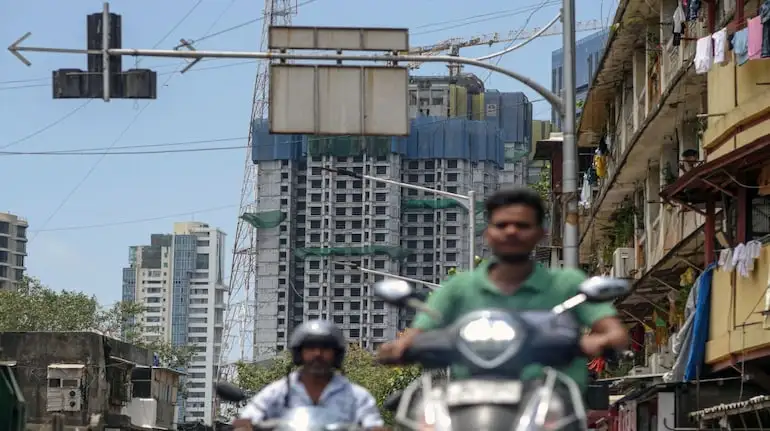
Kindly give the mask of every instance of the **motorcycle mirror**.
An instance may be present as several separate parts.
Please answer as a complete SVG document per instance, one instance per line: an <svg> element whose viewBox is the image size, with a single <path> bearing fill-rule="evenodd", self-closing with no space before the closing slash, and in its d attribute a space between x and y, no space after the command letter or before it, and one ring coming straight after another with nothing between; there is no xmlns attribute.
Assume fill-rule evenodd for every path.
<svg viewBox="0 0 770 431"><path fill-rule="evenodd" d="M402 304L408 299L414 295L414 291L411 285L406 281L395 279L385 279L374 284L374 294L388 303L398 305Z"/></svg>
<svg viewBox="0 0 770 431"><path fill-rule="evenodd" d="M242 389L235 385L231 383L227 382L220 382L216 384L215 389L218 396L224 401L237 403L242 401L246 399L247 397L245 393Z"/></svg>
<svg viewBox="0 0 770 431"><path fill-rule="evenodd" d="M621 279L609 277L595 276L584 281L580 286L580 291L586 296L588 301L593 302L606 302L624 296L630 292L631 288L629 281Z"/></svg>

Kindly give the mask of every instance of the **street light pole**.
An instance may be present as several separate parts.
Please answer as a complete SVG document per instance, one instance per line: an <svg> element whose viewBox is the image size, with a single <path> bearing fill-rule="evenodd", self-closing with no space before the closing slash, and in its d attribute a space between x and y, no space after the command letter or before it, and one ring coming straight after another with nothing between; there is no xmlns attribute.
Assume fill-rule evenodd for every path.
<svg viewBox="0 0 770 431"><path fill-rule="evenodd" d="M467 196L436 189L396 181L358 173L343 169L329 168L322 168L322 169L342 175L367 180L380 182L397 186L404 188L416 190L456 199L465 208L469 211L469 251L470 255L469 260L469 270L473 270L475 265L476 245L476 235L475 231L476 221L476 193L472 190L469 191Z"/></svg>
<svg viewBox="0 0 770 431"><path fill-rule="evenodd" d="M476 59L448 55L432 56L410 55L355 55L303 54L279 52L199 51L143 49L106 49L98 50L20 46L32 33L27 33L7 47L9 51L27 66L32 65L21 52L38 52L72 54L94 54L114 56L139 56L199 59L206 58L233 58L264 60L311 60L340 62L345 61L383 62L394 64L401 62L435 62L466 65L478 67L506 75L529 87L547 100L562 117L563 143L563 181L562 188L565 218L563 241L563 261L565 267L579 267L579 233L577 203L577 151L575 134L575 0L563 0L562 18L563 22L564 60L564 100L533 80L514 71ZM473 191L469 196L457 195L437 190L391 181L390 183L405 187L429 192L464 200L468 199L466 207L470 209L471 231L474 239L470 243L471 254L470 262L473 269L475 253L475 204ZM370 179L387 182L371 176Z"/></svg>
<svg viewBox="0 0 770 431"><path fill-rule="evenodd" d="M421 284L426 286L434 290L442 287L438 284L417 279L402 276L386 272L374 270L362 267L356 263L350 262L335 262L335 264L344 266L348 266L361 271L361 272L366 273L372 274L405 281L410 283L417 284Z"/></svg>
<svg viewBox="0 0 770 431"><path fill-rule="evenodd" d="M563 42L564 94L562 118L563 132L563 163L562 170L563 176L562 195L565 200L564 205L564 226L562 256L564 268L579 268L579 224L577 185L578 179L577 146L575 134L576 110L576 101L575 22L575 0L564 0L562 13L563 25Z"/></svg>

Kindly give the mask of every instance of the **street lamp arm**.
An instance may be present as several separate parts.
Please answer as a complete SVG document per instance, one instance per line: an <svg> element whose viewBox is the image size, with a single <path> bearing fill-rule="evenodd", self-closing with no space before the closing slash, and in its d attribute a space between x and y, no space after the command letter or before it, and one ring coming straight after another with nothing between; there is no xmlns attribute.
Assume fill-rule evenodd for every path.
<svg viewBox="0 0 770 431"><path fill-rule="evenodd" d="M399 55L349 55L309 54L235 51L188 51L122 48L124 49L107 49L109 55L126 56L164 57L189 58L219 58L268 59L334 61L404 62L419 62L456 63L474 66L500 73L516 80L529 87L549 102L560 113L564 113L564 103L561 98L533 80L517 72L475 59L445 55L439 56ZM16 51L24 51L25 47L16 47Z"/></svg>
<svg viewBox="0 0 770 431"><path fill-rule="evenodd" d="M353 269L357 269L365 273L369 273L375 275L380 275L386 277L405 281L410 283L417 284L421 284L427 286L432 289L437 289L441 287L439 284L434 283L412 278L402 276L381 271L364 268L357 264L352 262L335 262L335 264L352 267Z"/></svg>
<svg viewBox="0 0 770 431"><path fill-rule="evenodd" d="M460 203L468 209L467 202L470 200L469 196L448 192L441 190L396 181L363 174L356 173L349 170L336 168L322 167L322 170L333 172L338 174L355 178L376 181L401 187L444 196L460 200Z"/></svg>

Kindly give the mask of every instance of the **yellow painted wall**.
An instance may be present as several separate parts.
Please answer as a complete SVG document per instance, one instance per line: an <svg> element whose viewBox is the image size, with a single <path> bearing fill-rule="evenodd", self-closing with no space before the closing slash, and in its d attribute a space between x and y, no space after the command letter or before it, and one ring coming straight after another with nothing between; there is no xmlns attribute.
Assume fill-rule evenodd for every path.
<svg viewBox="0 0 770 431"><path fill-rule="evenodd" d="M722 144L718 145L723 138L734 133L737 127L770 111L770 85L757 85L761 83L770 83L770 60L750 60L742 66L737 66L732 58L728 65L714 65L708 74L708 114L726 114L708 118L708 127L704 134L704 148L709 149L716 147L708 157L708 161L715 159L752 142L770 132L770 120L742 131Z"/></svg>
<svg viewBox="0 0 770 431"><path fill-rule="evenodd" d="M727 359L730 354L739 354L770 346L770 329L763 329L764 318L761 313L765 304L765 292L767 288L770 269L770 246L764 246L749 279L733 273L728 273L717 270L714 274L712 284L709 340L706 349L706 363L710 364ZM731 280L735 279L734 288Z"/></svg>
<svg viewBox="0 0 770 431"><path fill-rule="evenodd" d="M468 104L467 100L468 94L466 88L453 84L449 86L450 108L450 117L467 117L468 113L467 110Z"/></svg>
<svg viewBox="0 0 770 431"><path fill-rule="evenodd" d="M485 120L485 114L484 93L477 94L471 95L472 101L471 100L472 106L472 120Z"/></svg>

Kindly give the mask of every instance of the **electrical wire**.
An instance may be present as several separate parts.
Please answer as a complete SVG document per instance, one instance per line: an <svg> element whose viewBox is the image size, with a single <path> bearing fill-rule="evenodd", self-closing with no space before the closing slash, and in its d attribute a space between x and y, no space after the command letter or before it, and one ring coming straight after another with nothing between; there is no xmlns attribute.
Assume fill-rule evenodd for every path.
<svg viewBox="0 0 770 431"><path fill-rule="evenodd" d="M252 19L216 32L204 35L198 38L189 41L190 44L200 43L202 41L234 31L240 29L249 25L261 22L266 18L263 16L258 18ZM318 0L306 0L295 5L291 7L286 11L276 11L276 13L291 13L296 10L300 7L317 1Z"/></svg>
<svg viewBox="0 0 770 431"><path fill-rule="evenodd" d="M535 13L541 10L545 7L548 6L549 0L543 0L538 6L534 8L526 18L524 23L514 37L512 37L513 41L502 51L504 51L510 48L515 44L515 40L521 35L531 20ZM483 81L485 85L492 75L492 71L489 71ZM495 66L498 66L503 56L501 55L496 58L495 62Z"/></svg>
<svg viewBox="0 0 770 431"><path fill-rule="evenodd" d="M5 149L19 144L39 135L61 123L65 121L71 117L84 108L93 101L93 99L89 99L74 109L63 116L43 127L23 137L6 144L0 146L0 149Z"/></svg>
<svg viewBox="0 0 770 431"><path fill-rule="evenodd" d="M107 155L107 152L118 143L133 126L139 118L150 105L150 101L140 108L128 124L118 135L113 141L105 153L101 155L92 165L86 173L76 185L69 192L45 221L38 232L42 231L48 224L59 212L90 177ZM181 20L174 25L175 29L190 16L191 12L187 12ZM171 74L167 80L163 83L161 87L165 87L168 83L175 75ZM27 241L30 243L39 235L36 233ZM194 10L203 0L199 0L199 2L192 6L191 10ZM157 45L159 45L168 36L164 36ZM90 99L82 106L86 105L95 99Z"/></svg>
<svg viewBox="0 0 770 431"><path fill-rule="evenodd" d="M35 230L31 230L31 232L48 232L71 231L93 229L142 223L167 219L186 216L192 214L206 213L218 211L226 209L231 209L239 206L236 204L232 204L189 211L172 214L168 214L160 216L133 219L121 221L96 224L69 226L55 228Z"/></svg>
<svg viewBox="0 0 770 431"><path fill-rule="evenodd" d="M532 5L524 7L514 10L513 10L508 13L496 13L492 16L486 18L476 19L465 22L461 22L430 30L412 33L410 33L410 36L415 36L434 33L466 26L510 17L523 14L528 12L537 11L540 6L536 5ZM546 0L544 5L548 6L560 4L561 0Z"/></svg>

